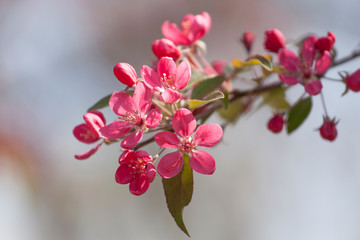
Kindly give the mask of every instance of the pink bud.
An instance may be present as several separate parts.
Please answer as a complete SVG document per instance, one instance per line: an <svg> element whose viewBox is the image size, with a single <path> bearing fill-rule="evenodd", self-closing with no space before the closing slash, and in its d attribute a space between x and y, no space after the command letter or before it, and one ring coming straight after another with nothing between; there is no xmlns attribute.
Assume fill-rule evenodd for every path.
<svg viewBox="0 0 360 240"><path fill-rule="evenodd" d="M355 92L359 92L360 90L360 69L357 70L357 71L346 78L345 81L347 85L347 87L351 90Z"/></svg>
<svg viewBox="0 0 360 240"><path fill-rule="evenodd" d="M320 128L320 134L322 138L326 140L333 141L336 139L337 135L336 122L335 124L334 120L329 120L328 118L324 118L324 120L323 124Z"/></svg>
<svg viewBox="0 0 360 240"><path fill-rule="evenodd" d="M280 49L285 47L285 40L283 34L277 29L270 29L265 32L265 40L264 44L266 49L272 52L273 52L277 53Z"/></svg>
<svg viewBox="0 0 360 240"><path fill-rule="evenodd" d="M309 95L313 96L317 95L321 92L322 88L322 82L321 84L320 80L308 80L306 84L305 85L305 90Z"/></svg>
<svg viewBox="0 0 360 240"><path fill-rule="evenodd" d="M136 83L137 79L137 75L135 70L130 64L126 63L119 63L114 66L114 70L113 70L115 75L120 82L126 85L131 87L132 86Z"/></svg>
<svg viewBox="0 0 360 240"><path fill-rule="evenodd" d="M269 121L267 126L269 130L273 132L274 133L278 133L282 131L284 125L284 121L285 122L282 114L275 114Z"/></svg>
<svg viewBox="0 0 360 240"><path fill-rule="evenodd" d="M328 35L326 37L322 37L318 39L315 43L315 47L320 51L322 52L326 51L330 51L332 49L333 45L334 44L336 39L335 35L331 32L328 32Z"/></svg>
<svg viewBox="0 0 360 240"><path fill-rule="evenodd" d="M159 59L162 57L171 57L175 61L180 57L181 53L180 51L172 41L168 39L163 38L161 39L155 40L153 44L152 45L152 49L154 53Z"/></svg>
<svg viewBox="0 0 360 240"><path fill-rule="evenodd" d="M252 32L248 31L246 31L245 33L244 31L242 38L240 39L241 41L244 45L248 53L251 51L252 46L255 36Z"/></svg>

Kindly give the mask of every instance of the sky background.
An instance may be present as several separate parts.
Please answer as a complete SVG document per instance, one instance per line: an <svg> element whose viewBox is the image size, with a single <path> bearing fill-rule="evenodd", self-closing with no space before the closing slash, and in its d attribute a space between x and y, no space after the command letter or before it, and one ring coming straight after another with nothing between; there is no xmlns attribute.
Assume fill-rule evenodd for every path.
<svg viewBox="0 0 360 240"><path fill-rule="evenodd" d="M256 35L254 52L265 53L262 46L264 31L270 28L281 29L289 43L311 32L323 37L329 30L336 34L336 48L340 57L350 54L360 44L359 14L360 2L356 0L337 1L233 0L126 1L74 0L55 1L43 0L0 0L0 235L3 240L27 240L138 239L188 239L177 227L167 209L159 175L146 193L140 197L131 196L126 185L120 185L113 181L120 149L115 145L103 146L98 153L86 161L76 161L73 156L88 150L91 146L79 143L72 134L72 129L83 121L82 116L91 105L104 96L124 88L113 75L112 68L118 62L129 62L139 73L142 65L150 65L154 58L150 46L154 40L162 37L160 26L166 20L178 23L185 14L208 11L212 18L212 28L204 39L208 49L207 56L208 60L244 58L245 54L237 41L245 30L252 30ZM341 98L344 87L339 83L326 81L323 90L330 116L339 118L338 137L333 144L322 140L316 130L322 123L323 112L319 96L315 97L312 113L299 130L288 137L284 132L276 136L265 129L272 110L266 108L240 119L237 123L226 128L222 142L209 151L216 159L217 169L212 176L194 174L195 187L192 201L184 211L184 220L193 239L296 240L336 240L340 239L355 240L360 238L360 157L359 139L360 131L359 94L351 93ZM360 67L360 58L332 70L326 75L337 78L337 71L354 71ZM103 111L109 123L117 117L108 109ZM214 115L208 122L221 122L220 118ZM292 93L296 96L300 92L295 89ZM154 151L151 145L147 150Z"/></svg>

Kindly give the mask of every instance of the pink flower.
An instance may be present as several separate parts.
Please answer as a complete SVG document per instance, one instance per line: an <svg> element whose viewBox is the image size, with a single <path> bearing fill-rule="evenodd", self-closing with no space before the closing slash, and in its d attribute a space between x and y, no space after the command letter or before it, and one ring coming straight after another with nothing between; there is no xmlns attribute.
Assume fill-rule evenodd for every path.
<svg viewBox="0 0 360 240"><path fill-rule="evenodd" d="M315 43L318 39L314 36L309 36L304 42L302 46L301 53L302 58L300 60L297 55L291 51L287 49L281 49L278 54L279 63L282 65L287 72L286 74L279 74L279 77L282 82L288 85L294 85L298 83L303 83L305 86L305 90L308 94L312 95L316 95L320 93L322 88L322 85L319 79L319 76L323 75L331 65L332 61L332 55L327 51L320 53L315 47Z"/></svg>
<svg viewBox="0 0 360 240"><path fill-rule="evenodd" d="M254 41L255 36L252 32L248 31L247 31L243 33L243 35L240 40L243 44L248 54L250 52Z"/></svg>
<svg viewBox="0 0 360 240"><path fill-rule="evenodd" d="M336 39L335 34L331 33L333 32L328 32L328 35L326 37L322 37L318 39L315 43L315 47L320 51L322 52L326 51L330 51L332 49L333 45L334 44Z"/></svg>
<svg viewBox="0 0 360 240"><path fill-rule="evenodd" d="M137 75L135 70L130 64L126 63L119 63L115 65L113 70L114 72L114 74L120 82L126 85L131 87L132 86L136 83L137 79Z"/></svg>
<svg viewBox="0 0 360 240"><path fill-rule="evenodd" d="M150 88L156 91L160 92L160 96L161 100L167 103L172 103L178 100L183 95L177 91L183 89L187 84L191 76L191 69L187 61L183 61L177 66L173 59L168 57L162 57L159 61L157 68L157 72L149 67L144 65L141 70L141 75L146 85Z"/></svg>
<svg viewBox="0 0 360 240"><path fill-rule="evenodd" d="M199 126L195 132L194 136L191 136L196 127L196 121L191 112L192 111L182 108L177 111L173 117L172 124L175 133L168 131L160 132L155 135L155 141L160 147L167 148L177 148L177 151L164 155L158 164L158 173L163 178L170 178L176 176L181 171L184 161L183 154L190 154L190 166L197 172L203 174L212 174L215 170L215 160L208 152L196 149L198 146L207 147L212 147L222 138L223 134L222 128L216 124L203 124Z"/></svg>
<svg viewBox="0 0 360 240"><path fill-rule="evenodd" d="M162 26L162 32L165 37L166 38L172 41L177 45L181 44L182 45L190 45L204 36L209 30L211 26L211 20L210 15L206 12L202 12L201 15L196 15L188 14L184 16L181 22L181 29L179 29L177 25L168 21L165 21Z"/></svg>
<svg viewBox="0 0 360 240"><path fill-rule="evenodd" d="M124 136L135 127L135 131L125 137L121 143L121 148L130 149L136 146L141 140L143 135L143 131L149 128L156 128L162 119L162 112L158 109L154 109L150 110L152 102L152 91L148 88L147 88L143 82L139 82L136 86L136 88L132 98L127 93L119 91L114 92L109 101L109 106L119 117L120 121L116 121L100 129L100 136L110 139L118 139Z"/></svg>
<svg viewBox="0 0 360 240"><path fill-rule="evenodd" d="M280 133L282 130L285 122L284 119L283 114L275 114L269 121L267 127L268 125L268 129L274 133Z"/></svg>
<svg viewBox="0 0 360 240"><path fill-rule="evenodd" d="M321 127L320 128L320 134L322 138L326 140L333 141L336 139L337 135L337 131L336 126L335 119L331 120L327 118L324 118L324 121Z"/></svg>
<svg viewBox="0 0 360 240"><path fill-rule="evenodd" d="M360 90L360 69L357 70L357 71L349 76L345 79L346 84L349 89L355 92L359 92Z"/></svg>
<svg viewBox="0 0 360 240"><path fill-rule="evenodd" d="M129 150L124 151L119 158L119 163L120 165L116 172L115 177L116 182L120 184L129 184L129 190L132 194L137 195L141 195L145 193L149 187L150 183L154 180L156 173L155 167L152 162L153 160L151 156L146 151L140 150L136 152Z"/></svg>
<svg viewBox="0 0 360 240"><path fill-rule="evenodd" d="M281 49L285 47L285 39L282 33L282 32L277 29L270 29L265 32L265 40L264 45L266 49L272 52L276 53Z"/></svg>
<svg viewBox="0 0 360 240"><path fill-rule="evenodd" d="M227 61L223 60L216 60L211 63L212 70L210 67L205 67L204 72L209 74L213 74L215 69L217 74L221 75L225 75L224 68L228 63Z"/></svg>
<svg viewBox="0 0 360 240"><path fill-rule="evenodd" d="M102 113L98 111L94 110L93 110L83 115L83 116L85 123L77 126L73 129L73 133L76 138L81 142L89 144L97 142L100 138L99 129L105 126L106 122L104 117ZM97 145L89 151L79 155L75 155L75 158L79 160L83 160L88 158L92 155L99 149L103 142L101 142L101 143Z"/></svg>
<svg viewBox="0 0 360 240"><path fill-rule="evenodd" d="M152 49L154 53L159 59L162 57L171 57L175 61L181 56L181 52L171 40L164 38L156 40L155 40L153 44L152 45Z"/></svg>

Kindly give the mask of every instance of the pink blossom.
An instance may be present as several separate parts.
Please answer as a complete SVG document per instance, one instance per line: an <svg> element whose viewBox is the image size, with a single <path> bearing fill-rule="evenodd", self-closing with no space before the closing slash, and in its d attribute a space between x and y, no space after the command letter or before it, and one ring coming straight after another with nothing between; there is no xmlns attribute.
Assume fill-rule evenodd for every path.
<svg viewBox="0 0 360 240"><path fill-rule="evenodd" d="M97 142L100 138L99 129L105 126L106 122L104 117L102 113L98 111L94 110L93 110L83 115L83 116L85 123L77 126L73 129L73 133L76 138L81 142L89 144ZM92 155L99 149L103 142L101 142L101 143L97 145L89 151L79 155L75 155L75 158L79 160L83 160L88 158Z"/></svg>
<svg viewBox="0 0 360 240"><path fill-rule="evenodd" d="M336 139L337 135L337 131L336 126L335 119L331 120L327 118L324 118L324 121L322 125L319 130L320 130L320 134L322 138L329 141L333 141Z"/></svg>
<svg viewBox="0 0 360 240"><path fill-rule="evenodd" d="M359 92L360 90L360 69L357 70L357 71L350 75L345 79L346 84L349 89L355 92Z"/></svg>
<svg viewBox="0 0 360 240"><path fill-rule="evenodd" d="M176 148L177 151L164 155L158 164L158 172L161 177L166 178L170 178L176 176L181 171L184 161L183 154L190 154L190 166L197 172L203 174L212 174L215 170L215 160L207 151L197 150L198 146L207 147L212 147L222 138L223 134L222 128L216 124L203 124L198 127L196 131L196 121L191 111L182 108L177 111L173 117L172 124L175 133L168 131L160 132L155 135L155 141L160 147L167 148ZM192 135L195 130L194 137Z"/></svg>
<svg viewBox="0 0 360 240"><path fill-rule="evenodd" d="M110 139L118 139L125 136L127 134L135 127L135 131L126 136L121 143L121 148L130 149L136 146L141 140L143 135L143 131L149 128L156 128L162 119L162 112L158 109L152 109L150 110L152 102L152 91L148 88L147 88L143 82L139 82L136 86L133 98L126 93L120 91L114 92L109 101L110 108L118 115L120 120L112 123L100 129L100 136Z"/></svg>
<svg viewBox="0 0 360 240"><path fill-rule="evenodd" d="M162 57L171 57L175 61L181 56L181 52L171 40L164 38L156 40L155 40L153 44L152 45L152 49L154 53L159 59Z"/></svg>
<svg viewBox="0 0 360 240"><path fill-rule="evenodd" d="M204 71L206 72L204 73L212 74L214 73L214 69L218 75L225 75L224 68L227 64L228 66L228 62L224 60L216 60L212 62L211 61L211 66L213 69L212 69L209 67L205 67Z"/></svg>
<svg viewBox="0 0 360 240"><path fill-rule="evenodd" d="M181 62L177 67L173 59L168 57L162 57L159 61L157 68L157 72L149 67L144 65L141 70L141 75L146 85L150 88L160 93L160 99L167 103L172 103L176 101L181 98L182 94L176 90L182 90L187 84L191 76L191 69L189 64L185 61Z"/></svg>
<svg viewBox="0 0 360 240"><path fill-rule="evenodd" d="M322 37L318 39L315 43L315 47L320 51L322 52L326 51L330 51L332 49L333 45L335 42L336 38L334 33L330 32L327 33L329 34L325 37Z"/></svg>
<svg viewBox="0 0 360 240"><path fill-rule="evenodd" d="M119 163L120 165L116 172L115 177L116 182L120 184L129 184L129 190L132 194L137 195L141 195L145 193L149 187L150 183L152 183L155 177L156 172L151 155L145 151L141 150L135 152L131 150L125 150L119 158Z"/></svg>
<svg viewBox="0 0 360 240"><path fill-rule="evenodd" d="M136 83L137 79L137 75L135 70L130 64L126 63L119 63L115 65L113 70L114 74L120 82L126 85L131 87L132 86Z"/></svg>
<svg viewBox="0 0 360 240"><path fill-rule="evenodd" d="M288 85L294 85L299 83L303 83L305 87L306 92L311 95L316 95L320 93L322 88L322 85L319 79L320 76L324 74L331 65L332 61L332 55L327 51L320 53L315 47L315 43L318 39L314 36L309 36L304 42L302 46L301 53L301 60L297 55L291 51L284 48L279 51L278 56L279 63L283 66L287 73L283 74L279 74L279 77L282 82Z"/></svg>
<svg viewBox="0 0 360 240"><path fill-rule="evenodd" d="M203 12L199 15L188 14L184 16L181 22L181 29L179 29L177 25L168 21L165 21L162 26L162 32L165 37L166 38L172 41L177 45L190 45L204 36L209 30L211 26L211 20L210 16L207 12Z"/></svg>
<svg viewBox="0 0 360 240"><path fill-rule="evenodd" d="M279 50L285 47L285 39L281 31L277 29L270 29L265 32L265 40L264 45L266 49L272 52L277 53L278 53Z"/></svg>
<svg viewBox="0 0 360 240"><path fill-rule="evenodd" d="M274 133L280 133L282 130L285 122L284 119L283 114L275 114L269 121L267 127L268 125L268 129Z"/></svg>

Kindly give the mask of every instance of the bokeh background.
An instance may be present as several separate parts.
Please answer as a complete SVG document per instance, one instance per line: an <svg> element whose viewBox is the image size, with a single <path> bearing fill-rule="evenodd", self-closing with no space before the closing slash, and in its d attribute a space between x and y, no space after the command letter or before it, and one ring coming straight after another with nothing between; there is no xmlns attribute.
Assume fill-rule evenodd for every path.
<svg viewBox="0 0 360 240"><path fill-rule="evenodd" d="M114 179L120 149L116 146L102 147L96 155L86 161L76 161L73 154L85 152L91 147L77 142L72 133L73 126L83 122L82 117L88 107L107 94L123 88L113 75L112 68L118 62L129 62L139 71L143 64L150 65L153 58L150 45L154 40L162 37L160 27L165 19L178 23L185 14L209 11L213 22L212 28L204 39L208 47L207 57L211 60L221 59L230 60L235 57L246 57L238 41L242 31L251 30L256 34L255 51L262 53L263 32L269 28L279 28L290 42L308 33L315 33L321 36L332 30L337 36L336 45L339 57L345 56L358 46L360 41L359 14L360 4L358 0L337 1L333 0L274 0L244 1L228 0L131 1L69 0L58 1L44 0L0 0L0 13L0 239L8 240L157 239L188 239L175 225L166 207L160 179L158 176L147 193L139 198L128 193L128 187L117 184ZM316 130L321 124L323 111L319 97L315 97L312 114L300 129L288 137L284 132L276 136L267 131L265 125L272 112L266 108L240 119L237 123L226 128L223 141L210 151L217 161L217 169L213 176L195 175L195 187L192 202L184 211L185 222L193 239L298 240L336 240L341 239L356 240L360 239L360 158L359 137L360 133L359 94L350 93L341 98L344 87L339 83L327 81L324 88L324 93L330 115L340 119L338 126L339 135L334 143L324 142ZM336 78L339 70L353 71L360 67L360 59L328 72L328 76ZM109 122L116 118L110 111L104 110ZM219 118L214 116L208 122L220 122Z"/></svg>

